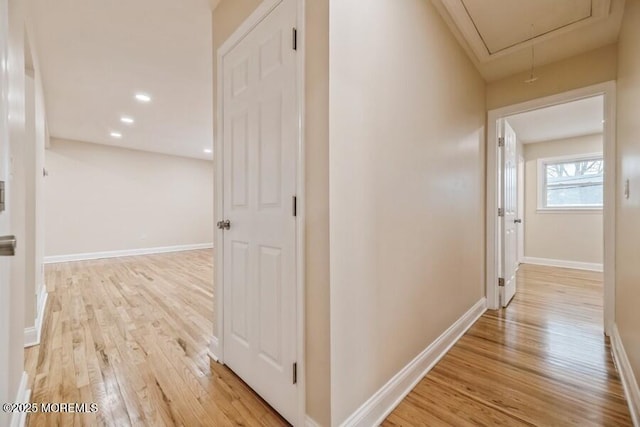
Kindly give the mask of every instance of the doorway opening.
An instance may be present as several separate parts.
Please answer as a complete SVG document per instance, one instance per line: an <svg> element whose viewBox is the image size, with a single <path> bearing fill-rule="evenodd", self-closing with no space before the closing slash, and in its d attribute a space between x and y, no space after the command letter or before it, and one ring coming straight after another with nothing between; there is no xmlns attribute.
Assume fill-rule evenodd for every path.
<svg viewBox="0 0 640 427"><path fill-rule="evenodd" d="M602 325L607 336L613 323L615 199L615 98L615 83L611 82L489 111L489 125L487 231L487 298L490 310L506 307L518 291L518 271L522 265L536 265L545 268L566 268L589 271L596 282L603 272Z"/></svg>

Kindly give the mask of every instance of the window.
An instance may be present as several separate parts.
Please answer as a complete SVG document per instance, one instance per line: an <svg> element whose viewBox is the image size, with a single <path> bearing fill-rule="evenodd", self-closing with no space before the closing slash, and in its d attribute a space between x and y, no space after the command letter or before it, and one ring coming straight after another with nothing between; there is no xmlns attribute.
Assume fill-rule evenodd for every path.
<svg viewBox="0 0 640 427"><path fill-rule="evenodd" d="M604 164L602 154L591 154L591 155L544 159L538 160L538 177L539 181L538 202L538 210L560 210L601 209L603 205L603 178Z"/></svg>

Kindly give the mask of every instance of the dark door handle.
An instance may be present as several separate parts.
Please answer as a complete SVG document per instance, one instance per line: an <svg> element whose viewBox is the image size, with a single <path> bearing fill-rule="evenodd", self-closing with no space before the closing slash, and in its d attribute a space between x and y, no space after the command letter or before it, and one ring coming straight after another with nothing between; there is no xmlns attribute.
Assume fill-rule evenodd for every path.
<svg viewBox="0 0 640 427"><path fill-rule="evenodd" d="M223 230L229 230L230 228L230 221L228 220L224 220L222 221L218 221L217 224L217 228Z"/></svg>

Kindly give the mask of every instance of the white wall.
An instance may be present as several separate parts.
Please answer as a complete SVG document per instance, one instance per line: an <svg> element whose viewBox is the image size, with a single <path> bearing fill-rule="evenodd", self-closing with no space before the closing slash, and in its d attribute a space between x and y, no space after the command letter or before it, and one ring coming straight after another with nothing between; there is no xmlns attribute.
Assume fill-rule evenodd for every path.
<svg viewBox="0 0 640 427"><path fill-rule="evenodd" d="M331 401L332 425L339 425L388 381L484 296L485 83L429 0L375 0L364 3L357 0L332 0L330 4L330 218Z"/></svg>
<svg viewBox="0 0 640 427"><path fill-rule="evenodd" d="M640 300L640 121L638 117L640 106L640 0L627 0L625 8L625 14L619 44L617 126L617 143L618 167L616 206L616 323L636 379L640 381L640 311L637 306ZM628 178L630 185L630 196L627 200L624 196L624 185Z"/></svg>
<svg viewBox="0 0 640 427"><path fill-rule="evenodd" d="M35 327L38 320L38 299L44 286L44 272L43 268L44 246L43 176L45 149L49 142L48 138L44 94L37 52L37 48L30 39L25 39L26 46L27 74L25 79L26 133L24 164L24 169L26 180L26 210L25 214L26 226L26 240L22 243L26 248L25 264L26 269L25 318L25 327ZM27 34L32 34L32 28L27 18Z"/></svg>
<svg viewBox="0 0 640 427"><path fill-rule="evenodd" d="M66 255L209 243L213 242L213 162L131 150L82 142L58 140L53 139L45 159L48 176L45 180L45 257Z"/></svg>
<svg viewBox="0 0 640 427"><path fill-rule="evenodd" d="M528 144L524 144L525 168L525 216L524 220L525 238L525 257L545 258L554 260L601 264L603 263L603 216L602 211L575 212L538 212L537 207L538 175L538 159L570 155L602 153L603 149L603 143L602 134Z"/></svg>
<svg viewBox="0 0 640 427"><path fill-rule="evenodd" d="M35 155L33 166L34 188L34 194L35 230L34 234L35 256L32 267L33 271L35 288L33 294L25 296L28 304L27 316L31 308L38 308L37 304L43 302L36 299L41 296L45 286L43 265L45 236L44 229L44 178L43 174L45 165L45 148L50 144L47 123L47 118L43 85L39 62L38 47L33 41L33 36L29 40L34 69L34 83L35 97L34 101L35 117L34 147ZM29 18L27 24L28 33L33 34L32 25ZM41 313L35 312L36 317ZM34 296L35 300L29 301ZM34 325L30 322L28 326Z"/></svg>
<svg viewBox="0 0 640 427"><path fill-rule="evenodd" d="M306 21L305 36L306 50L305 135L306 213L305 244L306 257L305 268L306 292L306 323L307 335L306 350L307 411L310 416L321 425L329 425L331 418L330 395L330 327L329 304L330 287L329 196L329 26L330 0L313 0L306 3Z"/></svg>
<svg viewBox="0 0 640 427"><path fill-rule="evenodd" d="M613 44L536 68L535 73L539 80L532 84L523 83L529 76L529 71L524 72L487 84L487 109L489 110L530 100L564 92L616 79L617 65L617 46Z"/></svg>

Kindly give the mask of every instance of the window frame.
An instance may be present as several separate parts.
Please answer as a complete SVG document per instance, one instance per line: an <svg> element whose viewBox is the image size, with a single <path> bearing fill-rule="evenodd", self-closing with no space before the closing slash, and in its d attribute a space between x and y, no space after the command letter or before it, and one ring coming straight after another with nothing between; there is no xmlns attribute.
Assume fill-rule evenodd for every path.
<svg viewBox="0 0 640 427"><path fill-rule="evenodd" d="M573 206L561 207L557 206L551 207L546 207L546 195L547 191L546 174L546 164L578 162L588 160L602 160L604 163L604 157L602 152L591 153L540 158L537 161L537 213L566 213L570 212L574 213L602 212L604 203L600 206ZM605 185L603 179L603 191Z"/></svg>

